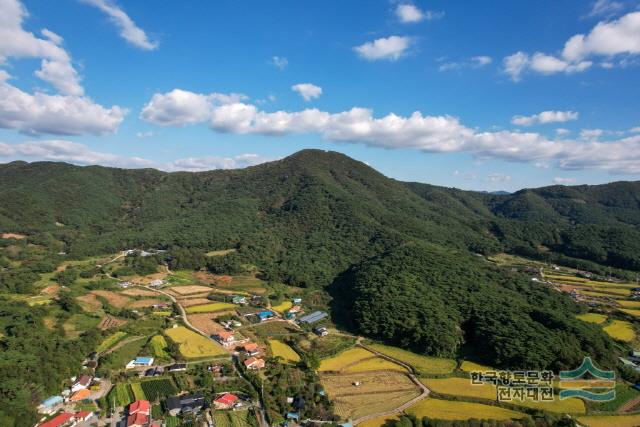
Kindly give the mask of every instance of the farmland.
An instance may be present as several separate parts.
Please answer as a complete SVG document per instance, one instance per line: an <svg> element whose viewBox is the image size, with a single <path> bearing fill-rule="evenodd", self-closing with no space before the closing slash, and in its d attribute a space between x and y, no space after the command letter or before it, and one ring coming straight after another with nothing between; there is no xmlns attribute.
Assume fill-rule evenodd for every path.
<svg viewBox="0 0 640 427"><path fill-rule="evenodd" d="M128 334L124 332L119 331L109 336L104 340L99 345L96 350L99 354L100 353L110 348L118 342Z"/></svg>
<svg viewBox="0 0 640 427"><path fill-rule="evenodd" d="M121 292L121 294L129 296L155 296L158 294L155 292L143 289L135 288L131 288L125 290Z"/></svg>
<svg viewBox="0 0 640 427"><path fill-rule="evenodd" d="M195 298L184 298L179 300L180 304L181 305L186 308L188 307L201 305L205 305L211 303L211 300L208 299L204 297L197 297Z"/></svg>
<svg viewBox="0 0 640 427"><path fill-rule="evenodd" d="M397 407L419 395L420 391L407 375L392 371L380 371L376 372L368 372L343 374L321 374L321 381L329 397L334 401L337 415L345 419L351 417L355 418L369 414L389 410ZM384 393L384 399L380 398Z"/></svg>
<svg viewBox="0 0 640 427"><path fill-rule="evenodd" d="M211 304L193 306L186 308L186 312L190 314L195 313L202 313L215 312L227 310L235 308L235 305L227 303L219 302L214 303L209 303Z"/></svg>
<svg viewBox="0 0 640 427"><path fill-rule="evenodd" d="M360 361L346 367L340 372L351 373L372 371L387 370L403 372L407 372L406 368L388 360L378 357L374 357L376 358L371 358Z"/></svg>
<svg viewBox="0 0 640 427"><path fill-rule="evenodd" d="M139 308L143 308L150 307L157 304L163 303L165 302L164 300L147 298L148 299L143 299L132 301L128 306L128 308L133 308L131 309Z"/></svg>
<svg viewBox="0 0 640 427"><path fill-rule="evenodd" d="M283 313L291 308L293 305L291 301L286 300L279 304L271 307L274 311L281 313Z"/></svg>
<svg viewBox="0 0 640 427"><path fill-rule="evenodd" d="M174 286L169 289L174 293L180 295L185 295L201 293L208 292L212 289L206 286L196 285L186 285L184 286Z"/></svg>
<svg viewBox="0 0 640 427"><path fill-rule="evenodd" d="M254 416L250 411L246 410L242 410L238 411L215 411L215 425L218 427L252 427L257 425L257 421Z"/></svg>
<svg viewBox="0 0 640 427"><path fill-rule="evenodd" d="M604 323L607 319L607 316L602 314L594 313L584 313L586 314L581 314L576 316L577 319L590 323L600 324Z"/></svg>
<svg viewBox="0 0 640 427"><path fill-rule="evenodd" d="M452 378L440 378L436 379L424 378L420 378L421 382L434 392L439 394L455 396L478 398L493 400L497 399L496 387L490 384L472 385L469 378L450 377Z"/></svg>
<svg viewBox="0 0 640 427"><path fill-rule="evenodd" d="M170 355L166 352L167 343L163 335L156 335L151 338L150 343L154 356L159 359L170 359Z"/></svg>
<svg viewBox="0 0 640 427"><path fill-rule="evenodd" d="M214 320L216 315L212 313L201 313L197 314L189 314L188 317L189 322L194 325L194 326L208 335L212 335L216 333L224 330L223 326Z"/></svg>
<svg viewBox="0 0 640 427"><path fill-rule="evenodd" d="M102 290L95 290L90 293L94 295L99 298L97 299L103 298L102 299L106 300L109 305L119 308L122 308L128 305L131 299L121 294L115 292Z"/></svg>
<svg viewBox="0 0 640 427"><path fill-rule="evenodd" d="M476 403L452 401L429 398L417 403L405 411L409 414L419 418L426 417L445 420L467 420L473 418L482 419L506 420L523 418L527 416L522 413L500 407Z"/></svg>
<svg viewBox="0 0 640 427"><path fill-rule="evenodd" d="M285 360L291 362L296 362L300 361L300 356L289 346L281 341L277 340L270 339L268 341L269 347L274 357L281 357Z"/></svg>
<svg viewBox="0 0 640 427"><path fill-rule="evenodd" d="M366 359L373 358L376 356L367 350L357 347L355 347L342 352L335 356L321 361L319 371L340 371L346 367Z"/></svg>
<svg viewBox="0 0 640 427"><path fill-rule="evenodd" d="M118 327L126 323L126 320L119 319L110 315L106 315L99 323L97 326L100 329L105 330Z"/></svg>
<svg viewBox="0 0 640 427"><path fill-rule="evenodd" d="M175 342L179 344L180 353L187 358L197 358L227 355L226 351L219 345L213 341L202 336L182 326L168 329L164 332L168 336Z"/></svg>
<svg viewBox="0 0 640 427"><path fill-rule="evenodd" d="M453 372L457 364L455 360L431 357L420 355L395 347L378 344L368 345L374 350L412 366L417 371L422 374L447 374Z"/></svg>
<svg viewBox="0 0 640 427"><path fill-rule="evenodd" d="M146 399L151 401L155 401L162 398L178 393L179 391L172 381L168 378L160 378L162 379L146 380L139 383Z"/></svg>
<svg viewBox="0 0 640 427"><path fill-rule="evenodd" d="M112 402L117 406L124 406L136 400L145 400L154 401L178 393L178 389L169 378L163 378L159 379L145 380L139 382L133 382L129 384L125 383L118 383L113 387L108 396L108 402L111 406Z"/></svg>
<svg viewBox="0 0 640 427"><path fill-rule="evenodd" d="M629 322L618 320L614 320L609 324L602 329L613 338L620 341L629 342L635 339L635 333L633 327Z"/></svg>
<svg viewBox="0 0 640 427"><path fill-rule="evenodd" d="M640 423L640 414L635 414L633 415L598 416L584 416L578 418L578 422L583 425L589 427L609 427L613 426L618 427L637 427Z"/></svg>
<svg viewBox="0 0 640 427"><path fill-rule="evenodd" d="M472 372L476 371L478 372L494 370L493 368L469 361L463 361L460 366L460 369L465 372Z"/></svg>
<svg viewBox="0 0 640 427"><path fill-rule="evenodd" d="M125 406L134 401L135 398L131 389L127 383L117 383L111 390L107 397L109 405L113 404L116 406Z"/></svg>

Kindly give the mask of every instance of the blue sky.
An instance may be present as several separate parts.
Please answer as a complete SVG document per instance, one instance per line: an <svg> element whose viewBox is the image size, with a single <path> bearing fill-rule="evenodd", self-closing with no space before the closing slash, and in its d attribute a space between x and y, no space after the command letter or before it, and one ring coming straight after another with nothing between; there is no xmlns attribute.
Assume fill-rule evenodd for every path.
<svg viewBox="0 0 640 427"><path fill-rule="evenodd" d="M640 2L619 0L526 2L380 1L269 2L228 1L152 2L127 0L0 0L0 162L47 160L126 167L155 167L167 170L199 170L248 166L283 157L306 147L341 151L395 178L477 190L510 190L554 184L588 184L639 179L640 165Z"/></svg>

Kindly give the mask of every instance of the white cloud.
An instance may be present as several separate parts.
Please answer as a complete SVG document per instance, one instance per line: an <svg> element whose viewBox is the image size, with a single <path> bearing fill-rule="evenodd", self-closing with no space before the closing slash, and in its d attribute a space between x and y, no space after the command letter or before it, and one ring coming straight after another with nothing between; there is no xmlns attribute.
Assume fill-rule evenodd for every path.
<svg viewBox="0 0 640 427"><path fill-rule="evenodd" d="M457 62L447 62L443 63L438 67L439 71L448 71L459 70L463 68L481 68L492 63L492 59L490 56L486 56L474 56L465 61Z"/></svg>
<svg viewBox="0 0 640 427"><path fill-rule="evenodd" d="M619 12L624 8L624 4L620 2L611 0L597 0L593 2L593 3L590 11L588 17L601 16L610 16Z"/></svg>
<svg viewBox="0 0 640 427"><path fill-rule="evenodd" d="M558 128L556 129L555 130L556 134L558 137L562 137L566 136L571 132L569 129L563 128Z"/></svg>
<svg viewBox="0 0 640 427"><path fill-rule="evenodd" d="M378 60L385 60L396 61L406 54L412 43L412 39L410 37L398 36L392 36L385 38L380 38L353 48L359 56L367 60L373 61Z"/></svg>
<svg viewBox="0 0 640 427"><path fill-rule="evenodd" d="M512 178L510 175L502 173L493 173L486 176L485 180L489 182L496 183L501 183L508 182L512 180Z"/></svg>
<svg viewBox="0 0 640 427"><path fill-rule="evenodd" d="M566 185L575 184L577 180L575 178L567 177L554 177L553 181L555 184L562 185Z"/></svg>
<svg viewBox="0 0 640 427"><path fill-rule="evenodd" d="M404 23L414 23L422 21L425 17L423 13L419 8L412 4L404 3L406 4L399 4L396 9L395 13L399 20Z"/></svg>
<svg viewBox="0 0 640 427"><path fill-rule="evenodd" d="M322 88L313 84L309 83L302 83L291 86L291 89L296 92L300 94L303 98L307 102L315 98L319 98L322 93Z"/></svg>
<svg viewBox="0 0 640 427"><path fill-rule="evenodd" d="M629 130L630 133L640 133L640 126L638 127L634 127L630 129Z"/></svg>
<svg viewBox="0 0 640 427"><path fill-rule="evenodd" d="M596 140L600 138L604 133L605 132L601 129L582 129L580 132L580 136L582 139L589 140Z"/></svg>
<svg viewBox="0 0 640 427"><path fill-rule="evenodd" d="M146 131L142 132L138 132L136 133L136 137L140 139L144 139L149 138L155 135L156 134L152 131Z"/></svg>
<svg viewBox="0 0 640 427"><path fill-rule="evenodd" d="M193 157L178 159L165 165L164 169L171 171L188 171L192 172L203 171L218 169L229 169L244 168L249 166L253 166L273 160L269 158L256 154L250 153L229 157L209 156L201 157Z"/></svg>
<svg viewBox="0 0 640 427"><path fill-rule="evenodd" d="M541 124L565 122L575 120L577 120L579 116L579 112L569 111L543 111L543 112L529 116L513 116L511 122L512 124L520 126L530 126L536 124Z"/></svg>
<svg viewBox="0 0 640 427"><path fill-rule="evenodd" d="M509 74L514 81L519 81L523 73L528 70L545 75L549 75L562 72L567 74L582 72L590 68L594 64L589 58L596 56L603 56L607 59L620 54L635 55L640 54L640 12L631 12L616 20L599 22L588 34L577 34L573 36L566 42L560 55L551 55L539 52L530 55L524 52L518 52L512 55L505 57L503 61L505 73ZM608 60L599 65L604 68L612 68L614 63ZM629 58L624 58L619 65L624 66Z"/></svg>
<svg viewBox="0 0 640 427"><path fill-rule="evenodd" d="M99 9L107 15L115 26L119 29L121 37L134 46L141 49L148 50L153 50L157 49L159 45L157 41L151 41L143 30L137 26L134 22L120 7L110 0L80 0L83 2Z"/></svg>
<svg viewBox="0 0 640 427"><path fill-rule="evenodd" d="M598 169L617 173L640 174L640 135L603 142L596 139L604 133L595 134L593 130L582 132L583 139L550 139L538 133L532 132L497 131L485 132L463 125L458 118L450 116L427 116L417 111L407 116L401 116L391 113L377 119L370 109L355 107L344 112L331 113L315 109L308 109L292 112L282 111L268 112L260 110L256 105L239 101L224 103L209 102L209 116L199 115L200 122L208 124L214 131L238 134L280 135L317 133L324 139L337 142L361 143L371 146L393 149L414 149L434 153L457 152L469 153L479 159L495 158L515 162L529 162L536 165L555 165L566 170L583 169ZM571 112L552 112L536 115L538 121L553 122L560 118L571 117ZM154 101L165 99L163 94L156 94L144 108L159 113L158 117L166 116ZM172 124L178 126L195 122L193 116L186 116L183 123L159 121L159 124Z"/></svg>
<svg viewBox="0 0 640 427"><path fill-rule="evenodd" d="M70 55L61 46L63 38L49 29L41 29L44 39L22 29L23 21L29 14L18 0L0 0L0 67L12 58L34 58L41 59L41 66L35 73L37 77L51 84L60 94L50 95L38 90L32 94L9 84L10 76L5 70L0 69L0 127L18 130L25 133L36 134L47 133L65 135L72 135L89 133L98 134L115 131L125 116L126 110L116 106L109 108L103 107L84 95L84 90L80 84L80 78L72 63Z"/></svg>
<svg viewBox="0 0 640 427"><path fill-rule="evenodd" d="M484 56L475 56L470 58L476 67L482 67L488 65L492 63L492 59L490 56L486 56L482 55Z"/></svg>
<svg viewBox="0 0 640 427"><path fill-rule="evenodd" d="M281 70L282 70L287 67L288 63L288 61L286 57L273 56L270 61L270 64L275 67Z"/></svg>

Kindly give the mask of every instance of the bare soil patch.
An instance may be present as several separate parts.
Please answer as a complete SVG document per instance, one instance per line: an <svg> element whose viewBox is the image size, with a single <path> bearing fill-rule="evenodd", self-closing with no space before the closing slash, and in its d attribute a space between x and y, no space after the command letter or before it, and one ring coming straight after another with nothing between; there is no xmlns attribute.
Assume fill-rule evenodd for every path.
<svg viewBox="0 0 640 427"><path fill-rule="evenodd" d="M115 292L101 290L97 290L90 293L100 297L101 297L107 300L108 303L113 306L119 308L125 307L132 300L125 296Z"/></svg>
<svg viewBox="0 0 640 427"><path fill-rule="evenodd" d="M157 294L158 293L152 291L141 289L134 288L130 289L127 289L122 292L121 293L128 296L156 296Z"/></svg>
<svg viewBox="0 0 640 427"><path fill-rule="evenodd" d="M212 335L219 332L224 331L224 328L218 323L214 320L219 314L214 315L211 313L201 313L197 314L191 314L187 316L190 323L191 323L197 328L209 335Z"/></svg>
<svg viewBox="0 0 640 427"><path fill-rule="evenodd" d="M12 239L21 240L26 238L27 236L22 234L14 233L3 233L2 236L3 239Z"/></svg>
<svg viewBox="0 0 640 427"><path fill-rule="evenodd" d="M160 304L166 302L164 301L159 299L155 299L150 298L146 299L136 300L129 304L129 308L139 308L150 307L156 304Z"/></svg>
<svg viewBox="0 0 640 427"><path fill-rule="evenodd" d="M86 311L91 311L96 310L102 308L102 302L97 299L95 295L90 293L76 298L81 304Z"/></svg>
<svg viewBox="0 0 640 427"><path fill-rule="evenodd" d="M182 299L178 300L179 304L183 306L184 307L188 307L200 305L209 304L214 302L206 298L190 298L188 299Z"/></svg>
<svg viewBox="0 0 640 427"><path fill-rule="evenodd" d="M206 292L210 292L212 289L208 287L204 286L196 285L188 285L184 286L176 286L171 288L171 291L179 295L186 295Z"/></svg>
<svg viewBox="0 0 640 427"><path fill-rule="evenodd" d="M126 321L124 320L118 319L112 316L108 315L107 314L100 322L97 327L100 329L104 330L112 328L118 327L126 323Z"/></svg>

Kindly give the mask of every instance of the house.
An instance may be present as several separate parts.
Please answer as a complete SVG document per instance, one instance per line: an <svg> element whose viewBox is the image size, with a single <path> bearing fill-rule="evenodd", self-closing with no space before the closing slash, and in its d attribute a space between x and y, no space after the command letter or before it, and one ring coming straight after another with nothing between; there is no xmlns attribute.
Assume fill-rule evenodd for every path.
<svg viewBox="0 0 640 427"><path fill-rule="evenodd" d="M151 406L149 401L145 400L137 400L129 405L129 414L136 414L140 413L145 415L149 415L150 414Z"/></svg>
<svg viewBox="0 0 640 427"><path fill-rule="evenodd" d="M200 393L197 393L192 395L175 396L169 397L165 400L165 406L170 415L175 416L182 414L193 413L199 412L205 404L204 396Z"/></svg>
<svg viewBox="0 0 640 427"><path fill-rule="evenodd" d="M48 421L38 425L38 427L56 427L69 426L75 424L74 414L72 413L65 412L59 414L55 417Z"/></svg>
<svg viewBox="0 0 640 427"><path fill-rule="evenodd" d="M245 296L243 296L235 295L237 296L233 296L232 300L233 304L238 304L242 305L247 304L247 300Z"/></svg>
<svg viewBox="0 0 640 427"><path fill-rule="evenodd" d="M166 309L171 307L171 304L169 303L157 303L159 304L155 304L151 307L155 310L159 310Z"/></svg>
<svg viewBox="0 0 640 427"><path fill-rule="evenodd" d="M130 369L138 367L151 366L153 365L154 359L153 357L149 357L145 356L143 357L136 357L136 359L132 360L126 365L126 369Z"/></svg>
<svg viewBox="0 0 640 427"><path fill-rule="evenodd" d="M260 349L257 343L248 343L244 344L242 348L246 355L249 356L255 356L259 354L260 354Z"/></svg>
<svg viewBox="0 0 640 427"><path fill-rule="evenodd" d="M71 388L71 391L75 393L76 392L80 390L88 388L91 382L92 379L93 378L87 375L81 375L73 384Z"/></svg>
<svg viewBox="0 0 640 427"><path fill-rule="evenodd" d="M129 427L146 427L149 423L150 419L149 415L147 415L140 413L134 413L136 414L132 414L127 417L127 422L126 426Z"/></svg>
<svg viewBox="0 0 640 427"><path fill-rule="evenodd" d="M81 412L77 412L75 415L76 420L80 422L83 421L87 421L95 414L91 411L79 411Z"/></svg>
<svg viewBox="0 0 640 427"><path fill-rule="evenodd" d="M119 282L118 285L123 288L129 288L127 287L131 286L131 282L127 281L121 281L123 282Z"/></svg>
<svg viewBox="0 0 640 427"><path fill-rule="evenodd" d="M292 302L294 305L298 305L302 304L302 298L294 298L293 297Z"/></svg>
<svg viewBox="0 0 640 427"><path fill-rule="evenodd" d="M629 359L634 362L640 362L640 351L636 350L633 350L629 352Z"/></svg>
<svg viewBox="0 0 640 427"><path fill-rule="evenodd" d="M296 314L302 311L302 309L300 305L293 305L288 311L288 313Z"/></svg>
<svg viewBox="0 0 640 427"><path fill-rule="evenodd" d="M326 327L318 327L314 329L314 332L319 336L323 337L328 335L328 331Z"/></svg>
<svg viewBox="0 0 640 427"><path fill-rule="evenodd" d="M46 412L44 413L50 412L57 406L63 403L64 400L62 396L56 395L58 396L52 396L42 401L39 407L40 412Z"/></svg>
<svg viewBox="0 0 640 427"><path fill-rule="evenodd" d="M265 321L273 317L275 317L274 316L273 312L269 311L262 311L258 313L257 312L257 316L261 322Z"/></svg>
<svg viewBox="0 0 640 427"><path fill-rule="evenodd" d="M164 370L162 367L158 366L153 368L148 369L144 372L144 376L147 377L158 376L163 374Z"/></svg>
<svg viewBox="0 0 640 427"><path fill-rule="evenodd" d="M72 402L78 402L88 398L91 394L91 391L87 389L80 389L71 396L69 400Z"/></svg>
<svg viewBox="0 0 640 427"><path fill-rule="evenodd" d="M235 336L233 332L223 331L221 331L214 335L214 339L215 339L221 344L224 346L228 346L236 342L236 340Z"/></svg>
<svg viewBox="0 0 640 427"><path fill-rule="evenodd" d="M308 315L304 316L299 319L299 322L302 323L310 324L315 323L327 317L328 317L328 313L320 311L316 311Z"/></svg>
<svg viewBox="0 0 640 427"><path fill-rule="evenodd" d="M236 403L237 403L239 399L236 395L229 393L225 393L219 397L214 400L214 405L215 409L229 409L233 408Z"/></svg>
<svg viewBox="0 0 640 427"><path fill-rule="evenodd" d="M149 286L154 287L160 287L164 285L165 283L164 281L160 279L158 279L151 281L149 284Z"/></svg>
<svg viewBox="0 0 640 427"><path fill-rule="evenodd" d="M265 367L265 361L262 359L254 357L250 357L244 361L244 364L247 369L256 370L257 370L261 369Z"/></svg>
<svg viewBox="0 0 640 427"><path fill-rule="evenodd" d="M187 364L183 363L177 363L169 366L168 369L169 372L179 372L186 371L187 369Z"/></svg>

